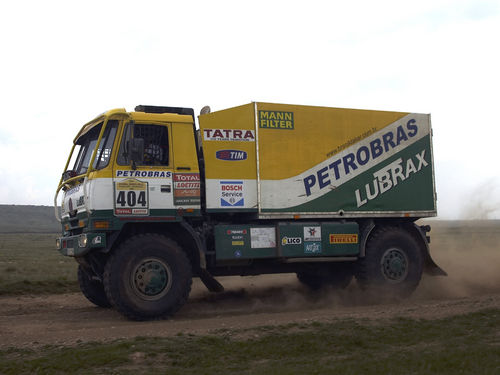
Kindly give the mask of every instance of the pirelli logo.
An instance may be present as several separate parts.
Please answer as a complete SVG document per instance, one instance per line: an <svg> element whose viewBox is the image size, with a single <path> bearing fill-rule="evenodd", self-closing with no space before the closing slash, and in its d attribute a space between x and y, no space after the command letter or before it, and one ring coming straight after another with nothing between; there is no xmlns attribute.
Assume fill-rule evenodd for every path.
<svg viewBox="0 0 500 375"><path fill-rule="evenodd" d="M275 129L294 130L294 119L293 112L273 111L268 111L258 110L259 120L259 128Z"/></svg>
<svg viewBox="0 0 500 375"><path fill-rule="evenodd" d="M354 244L358 243L358 234L330 234L329 236L329 240L330 244Z"/></svg>

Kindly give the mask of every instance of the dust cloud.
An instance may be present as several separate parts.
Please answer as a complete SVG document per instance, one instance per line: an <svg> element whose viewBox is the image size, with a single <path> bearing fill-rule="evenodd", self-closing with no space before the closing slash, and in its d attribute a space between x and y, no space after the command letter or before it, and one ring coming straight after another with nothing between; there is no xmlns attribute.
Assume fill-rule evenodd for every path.
<svg viewBox="0 0 500 375"><path fill-rule="evenodd" d="M410 297L410 301L434 300L471 297L500 292L500 221L444 221L434 220L423 223L432 225L431 238L431 254L436 263L448 273L448 277L433 277L425 275L415 293ZM192 315L209 313L222 316L275 311L298 311L306 309L359 306L374 304L373 299L369 298L358 287L355 280L344 290L325 289L318 292L312 292L298 281L295 274L282 274L245 277L222 277L218 279L225 286L225 292L217 294L209 293L200 282L196 279L186 310Z"/></svg>
<svg viewBox="0 0 500 375"><path fill-rule="evenodd" d="M413 298L439 298L470 297L484 294L500 292L500 220L477 220L475 221L430 221L432 227L431 236L431 253L434 260L448 273L448 277L424 277Z"/></svg>
<svg viewBox="0 0 500 375"><path fill-rule="evenodd" d="M460 217L465 220L481 220L498 219L500 216L500 185L496 179L492 178L485 181L476 186L472 191L466 193L463 197L462 201L464 201Z"/></svg>

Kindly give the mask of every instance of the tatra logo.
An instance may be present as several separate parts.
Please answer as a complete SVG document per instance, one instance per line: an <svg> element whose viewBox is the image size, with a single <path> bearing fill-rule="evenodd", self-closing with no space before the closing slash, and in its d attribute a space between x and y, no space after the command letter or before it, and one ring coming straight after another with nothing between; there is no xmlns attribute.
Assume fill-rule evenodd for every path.
<svg viewBox="0 0 500 375"><path fill-rule="evenodd" d="M294 119L293 112L273 111L267 111L259 110L259 128L280 129L294 129Z"/></svg>
<svg viewBox="0 0 500 375"><path fill-rule="evenodd" d="M249 142L247 141L255 142L255 135L254 130L234 129L204 129L204 141L244 141Z"/></svg>

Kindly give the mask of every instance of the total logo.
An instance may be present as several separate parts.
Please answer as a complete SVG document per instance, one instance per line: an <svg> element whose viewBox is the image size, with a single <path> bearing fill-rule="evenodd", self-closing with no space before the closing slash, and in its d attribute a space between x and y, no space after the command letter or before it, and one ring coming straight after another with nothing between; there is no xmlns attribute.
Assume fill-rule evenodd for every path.
<svg viewBox="0 0 500 375"><path fill-rule="evenodd" d="M288 245L297 245L302 243L302 239L299 237L283 237L281 242L283 246Z"/></svg>
<svg viewBox="0 0 500 375"><path fill-rule="evenodd" d="M239 161L246 160L247 158L247 152L239 150L220 150L216 152L216 158L220 160L229 161Z"/></svg>

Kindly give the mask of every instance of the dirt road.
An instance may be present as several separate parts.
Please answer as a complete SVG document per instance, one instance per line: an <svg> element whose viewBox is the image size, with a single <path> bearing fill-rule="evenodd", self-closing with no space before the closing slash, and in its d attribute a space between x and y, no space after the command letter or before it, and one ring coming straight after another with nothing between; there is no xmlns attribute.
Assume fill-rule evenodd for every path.
<svg viewBox="0 0 500 375"><path fill-rule="evenodd" d="M204 291L202 286L196 283L188 304L172 320L148 322L133 322L127 320L113 310L95 307L80 294L22 297L7 297L0 299L0 347L30 347L48 344L72 345L79 342L103 341L140 336L171 336L180 333L203 334L222 329L247 328L268 325L286 324L293 322L329 321L341 318L371 318L379 319L401 316L431 319L489 308L500 308L500 292L487 291L473 296L427 296L424 291L419 291L410 299L401 303L369 305L363 304L361 294L355 290L347 290L340 293L328 292L313 296L296 282L292 274L271 277L267 276L243 280L225 280L231 287L224 293L216 296ZM432 280L424 280L421 289L432 288ZM242 289L240 284L245 284L246 288Z"/></svg>
<svg viewBox="0 0 500 375"><path fill-rule="evenodd" d="M140 336L170 336L182 333L203 334L222 329L246 328L295 322L326 321L345 318L364 319L381 319L399 316L433 319L480 310L486 308L500 308L500 230L498 226L482 231L477 228L440 228L434 231L432 249L435 260L449 273L449 277L439 278L425 277L411 299L398 303L367 304L354 282L342 292L326 291L313 295L299 283L294 275L272 275L242 278L236 277L219 279L227 290L221 294L210 294L196 279L189 301L170 321L136 322L129 321L113 310L95 307L80 294L40 296L0 297L0 348L44 345L49 344L71 345L80 342L103 341Z"/></svg>

